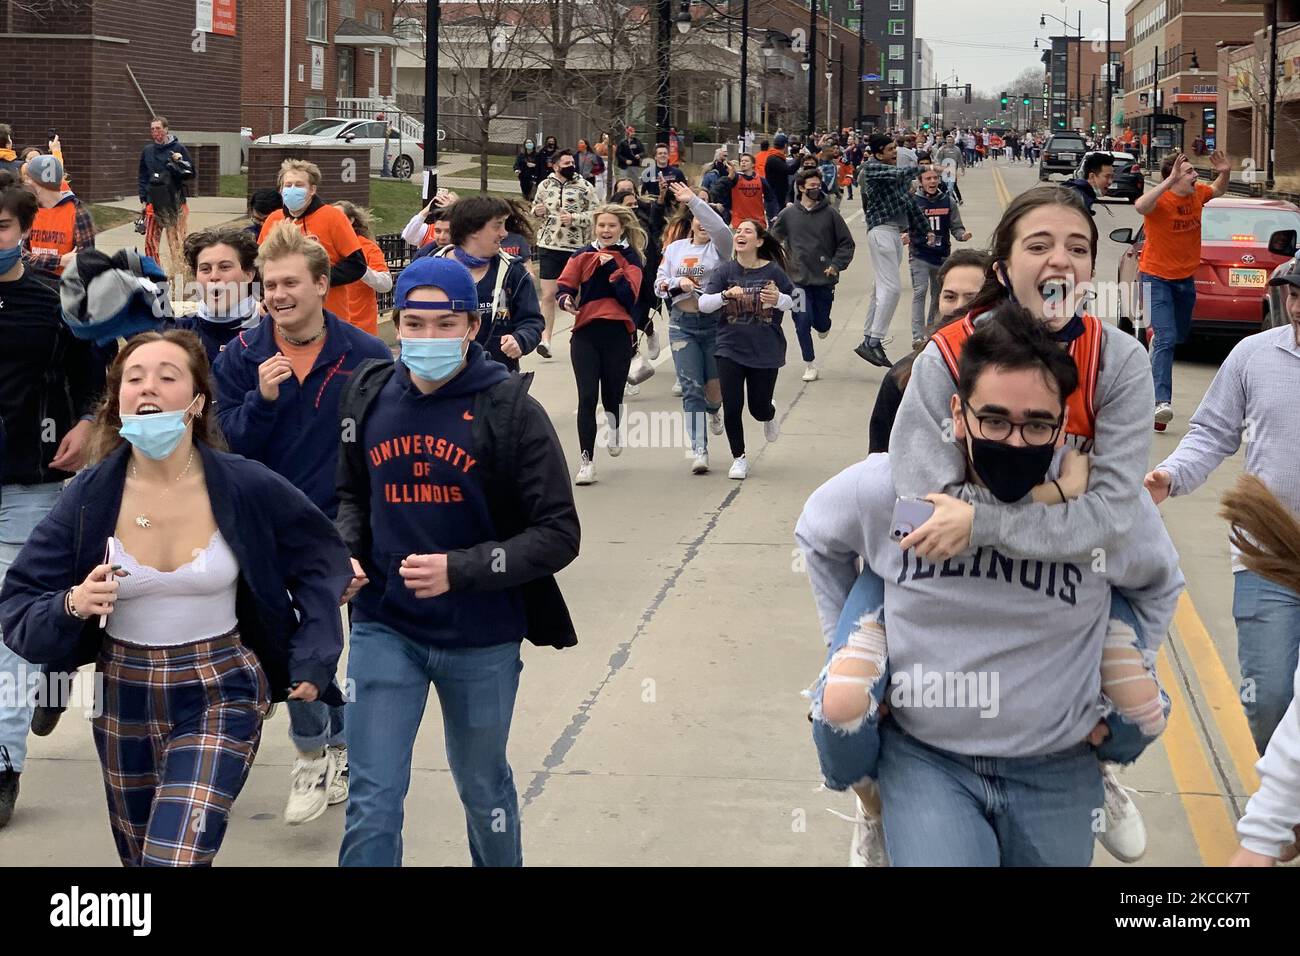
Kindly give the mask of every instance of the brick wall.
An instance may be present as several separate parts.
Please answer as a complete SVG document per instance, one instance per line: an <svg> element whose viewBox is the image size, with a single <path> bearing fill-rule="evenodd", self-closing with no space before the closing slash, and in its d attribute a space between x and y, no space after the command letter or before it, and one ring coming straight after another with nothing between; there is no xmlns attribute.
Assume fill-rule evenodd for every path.
<svg viewBox="0 0 1300 956"><path fill-rule="evenodd" d="M243 91L239 101L242 105L242 124L253 129L255 137L282 131L284 98L284 3L280 0L241 0L239 11L241 23L257 24L245 33L242 54ZM342 17L340 0L328 0L327 33L330 43L318 43L307 39L307 0L293 0L291 17L289 119L290 128L306 119L306 101L309 96L324 97L327 115L335 113L338 90L338 62L340 47L333 42L334 31ZM373 57L362 49L356 49L353 89L343 94L352 96L368 96L373 78ZM385 33L391 33L393 3L389 0L355 0L356 20L363 22L368 9L383 13ZM380 95L391 95L391 72L393 49L386 46L381 53ZM312 89L312 48L324 49L323 81L320 89ZM303 69L302 81L297 78L300 64Z"/></svg>
<svg viewBox="0 0 1300 956"><path fill-rule="evenodd" d="M329 146L318 147L255 145L249 150L248 188L250 197L257 189L276 189L279 170L283 160L292 158L308 160L320 167L322 177L318 192L323 202L351 201L363 207L370 206L369 148L363 147ZM347 174L345 160L352 160L352 175Z"/></svg>
<svg viewBox="0 0 1300 956"><path fill-rule="evenodd" d="M130 79L129 66L154 112L167 116L172 127L198 131L229 132L238 129L240 86L240 37L205 36L206 52L191 50L194 6L174 0L102 0L46 22L15 14L13 32L93 35L127 41L23 37L0 34L0 115L15 128L15 139L22 145L43 143L48 126L59 129L68 172L76 192L84 199L95 201L136 195L139 154L149 140L150 110Z"/></svg>

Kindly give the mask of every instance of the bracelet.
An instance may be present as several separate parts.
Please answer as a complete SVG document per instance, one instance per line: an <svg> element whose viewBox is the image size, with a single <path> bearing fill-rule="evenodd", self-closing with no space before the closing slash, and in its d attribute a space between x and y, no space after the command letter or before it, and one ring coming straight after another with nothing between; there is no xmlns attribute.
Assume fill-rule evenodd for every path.
<svg viewBox="0 0 1300 956"><path fill-rule="evenodd" d="M1066 503L1067 499L1060 485L1058 480L1052 480L1052 482L1061 497L1061 503Z"/></svg>
<svg viewBox="0 0 1300 956"><path fill-rule="evenodd" d="M69 616L81 621L88 620L88 615L84 615L78 612L75 607L72 600L73 589L69 589L65 594L64 607L65 613Z"/></svg>

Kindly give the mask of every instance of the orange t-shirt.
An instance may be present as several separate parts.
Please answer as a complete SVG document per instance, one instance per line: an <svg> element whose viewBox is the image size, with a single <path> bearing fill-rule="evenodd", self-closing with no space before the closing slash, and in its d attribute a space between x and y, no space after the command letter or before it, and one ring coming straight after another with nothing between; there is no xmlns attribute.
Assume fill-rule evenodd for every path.
<svg viewBox="0 0 1300 956"><path fill-rule="evenodd" d="M345 318L353 325L373 335L378 335L378 312L376 291L361 280L343 287L348 294L348 312ZM359 237L362 249L365 253L368 268L377 272L389 273L384 255L375 242L365 237Z"/></svg>
<svg viewBox="0 0 1300 956"><path fill-rule="evenodd" d="M1201 263L1202 213L1203 207L1213 196L1213 188L1203 183L1197 183L1192 196L1179 196L1168 190L1162 194L1144 220L1145 240L1139 264L1141 272L1167 280L1182 280L1192 276Z"/></svg>
<svg viewBox="0 0 1300 956"><path fill-rule="evenodd" d="M276 327L273 333L278 350L289 359L292 365L294 374L300 384L304 381L311 371L325 344L325 336L307 345L299 346L289 343Z"/></svg>
<svg viewBox="0 0 1300 956"><path fill-rule="evenodd" d="M766 169L767 161L771 156L783 152L774 148L770 148L763 151L754 157L758 176L762 179L766 179Z"/></svg>
<svg viewBox="0 0 1300 956"><path fill-rule="evenodd" d="M288 219L310 236L317 239L324 247L332 267L362 247L349 219L341 210L329 204L323 204L302 219ZM348 286L330 287L325 303L325 308L344 320L351 320L348 311ZM259 244L266 241L271 229L287 218L282 208L268 216L259 235Z"/></svg>

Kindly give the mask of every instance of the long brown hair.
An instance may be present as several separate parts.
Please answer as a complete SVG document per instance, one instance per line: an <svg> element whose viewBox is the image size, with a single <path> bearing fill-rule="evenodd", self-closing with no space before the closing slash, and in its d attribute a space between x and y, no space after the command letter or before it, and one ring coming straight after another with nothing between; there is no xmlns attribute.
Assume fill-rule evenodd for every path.
<svg viewBox="0 0 1300 956"><path fill-rule="evenodd" d="M787 260L784 249L781 244L768 230L759 219L750 218L741 221L753 224L757 235L758 243L756 252L759 259L765 259L777 265L784 271L788 271Z"/></svg>
<svg viewBox="0 0 1300 956"><path fill-rule="evenodd" d="M507 217L505 225L508 231L521 235L530 247L535 246L536 242L535 231L531 216L531 206L522 199L514 198L506 200L511 209L511 214Z"/></svg>
<svg viewBox="0 0 1300 956"><path fill-rule="evenodd" d="M1223 495L1220 515L1231 525L1230 540L1241 551L1241 559L1247 569L1283 587L1300 593L1300 523L1256 475L1242 474L1233 489Z"/></svg>
<svg viewBox="0 0 1300 956"><path fill-rule="evenodd" d="M120 393L125 368L132 354L143 345L161 341L179 346L187 354L189 370L194 380L194 393L205 397L202 413L193 419L193 440L219 450L227 450L227 446L216 420L215 411L216 393L207 354L198 336L192 331L175 329L162 332L145 332L131 338L121 350L108 371L105 395L98 407L90 441L89 458L91 463L102 461L125 441L121 438Z"/></svg>
<svg viewBox="0 0 1300 956"><path fill-rule="evenodd" d="M1098 248L1098 232L1095 221L1087 212L1077 192L1059 185L1042 185L1030 189L1016 197L1007 207L993 233L990 249L991 261L986 272L982 288L970 305L970 312L983 311L1009 298L1010 290L1000 281L996 269L1004 268L1012 253L1020 220L1036 209L1052 205L1064 206L1076 211L1088 223L1092 264L1095 271Z"/></svg>

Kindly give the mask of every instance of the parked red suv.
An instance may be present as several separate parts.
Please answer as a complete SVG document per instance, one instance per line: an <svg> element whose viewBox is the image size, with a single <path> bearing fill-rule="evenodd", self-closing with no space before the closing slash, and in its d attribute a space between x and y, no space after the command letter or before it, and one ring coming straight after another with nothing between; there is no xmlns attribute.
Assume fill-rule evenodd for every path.
<svg viewBox="0 0 1300 956"><path fill-rule="evenodd" d="M1267 282L1272 270L1287 259L1268 250L1270 237L1278 230L1300 229L1300 207L1287 201L1223 196L1209 201L1203 209L1201 264L1194 275L1197 297L1193 314L1192 335L1243 337L1267 327ZM1128 228L1114 230L1109 237L1114 241L1131 245L1120 259L1117 278L1123 288L1136 288L1139 260L1145 240L1143 228L1134 233ZM1119 326L1132 334L1135 325L1142 325L1141 296L1132 296L1125 313L1119 317Z"/></svg>

